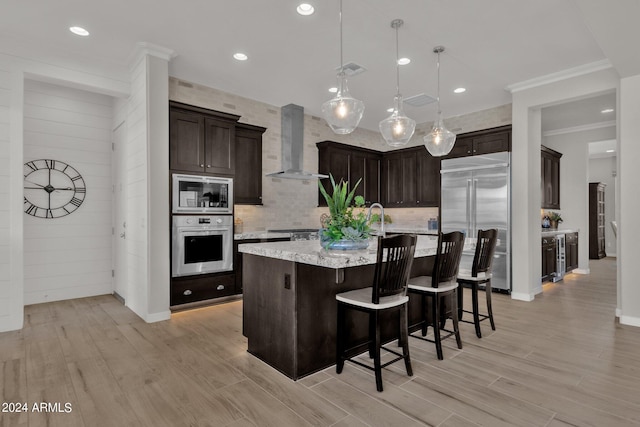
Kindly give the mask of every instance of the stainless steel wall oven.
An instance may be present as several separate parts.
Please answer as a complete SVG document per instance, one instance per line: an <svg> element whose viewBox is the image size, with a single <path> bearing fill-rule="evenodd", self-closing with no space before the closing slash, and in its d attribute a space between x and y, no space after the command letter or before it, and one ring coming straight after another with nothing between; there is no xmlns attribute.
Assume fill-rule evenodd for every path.
<svg viewBox="0 0 640 427"><path fill-rule="evenodd" d="M172 277L188 276L193 275L229 271L233 271L233 217L229 215L173 215L172 244Z"/></svg>

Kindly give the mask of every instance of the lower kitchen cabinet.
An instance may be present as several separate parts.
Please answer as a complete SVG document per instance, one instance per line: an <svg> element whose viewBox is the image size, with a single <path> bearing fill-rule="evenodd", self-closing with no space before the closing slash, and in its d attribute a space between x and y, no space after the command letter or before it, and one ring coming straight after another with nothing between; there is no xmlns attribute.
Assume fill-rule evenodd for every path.
<svg viewBox="0 0 640 427"><path fill-rule="evenodd" d="M565 246L566 268L566 272L572 271L578 267L578 232L572 233L567 233L565 239Z"/></svg>
<svg viewBox="0 0 640 427"><path fill-rule="evenodd" d="M171 282L170 305L175 306L233 295L237 293L234 272L228 273L218 273L172 278Z"/></svg>
<svg viewBox="0 0 640 427"><path fill-rule="evenodd" d="M551 281L555 275L557 262L557 258L556 237L542 237L542 282Z"/></svg>
<svg viewBox="0 0 640 427"><path fill-rule="evenodd" d="M269 242L290 241L290 238L281 238L253 239L234 240L233 249L234 259L235 287L237 294L243 294L243 288L242 279L243 281L242 264L243 254L238 251L238 245L248 243L264 243Z"/></svg>

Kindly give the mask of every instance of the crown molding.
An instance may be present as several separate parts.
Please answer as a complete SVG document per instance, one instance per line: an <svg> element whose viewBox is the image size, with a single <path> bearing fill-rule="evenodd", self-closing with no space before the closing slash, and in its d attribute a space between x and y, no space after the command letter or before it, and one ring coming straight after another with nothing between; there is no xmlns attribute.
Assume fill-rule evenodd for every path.
<svg viewBox="0 0 640 427"><path fill-rule="evenodd" d="M521 82L516 83L506 86L505 88L508 92L513 93L541 86L595 72L608 69L613 67L611 63L607 58L603 60L586 64L576 67L545 75Z"/></svg>
<svg viewBox="0 0 640 427"><path fill-rule="evenodd" d="M610 121L600 122L577 126L547 131L543 132L542 136L545 137L559 135L592 130L616 126L616 122L615 119Z"/></svg>

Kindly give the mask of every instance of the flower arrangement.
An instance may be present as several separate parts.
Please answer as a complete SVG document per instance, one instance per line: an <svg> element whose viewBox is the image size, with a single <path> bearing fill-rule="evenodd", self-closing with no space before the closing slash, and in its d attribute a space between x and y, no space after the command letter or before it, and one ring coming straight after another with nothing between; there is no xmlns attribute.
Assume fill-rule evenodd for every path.
<svg viewBox="0 0 640 427"><path fill-rule="evenodd" d="M330 216L323 231L322 241L331 243L343 240L354 241L365 241L369 238L371 230L363 209L365 204L363 196L355 196L355 191L361 181L360 179L348 193L348 182L343 180L337 184L331 174L330 179L333 194L329 195L320 181L319 184L320 191L327 202Z"/></svg>
<svg viewBox="0 0 640 427"><path fill-rule="evenodd" d="M560 214L556 212L550 211L547 216L548 216L549 220L553 222L561 223L563 220Z"/></svg>

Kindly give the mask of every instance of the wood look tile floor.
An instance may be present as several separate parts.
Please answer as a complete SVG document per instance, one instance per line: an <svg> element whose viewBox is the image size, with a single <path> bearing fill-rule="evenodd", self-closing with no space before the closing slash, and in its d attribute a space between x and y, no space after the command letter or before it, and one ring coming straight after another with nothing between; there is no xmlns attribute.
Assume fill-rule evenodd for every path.
<svg viewBox="0 0 640 427"><path fill-rule="evenodd" d="M497 330L492 332L487 322L482 323L483 339L476 338L472 324L461 324L464 348L458 351L453 340L445 340L445 360L438 362L433 344L410 340L414 377L407 377L400 363L383 370L384 393L377 393L372 373L348 362L341 376L332 367L295 383L247 353L246 339L242 335L242 301L173 314L172 320L148 325L111 296L64 301L25 307L25 327L19 331L0 334L0 402L29 404L28 412L0 412L0 426L346 426L566 426L640 426L640 328L621 326L615 320L615 260L591 261L591 275L567 275L562 283L545 285L545 292L530 303L511 300L507 295L493 294ZM33 403L60 403L49 412L33 412ZM70 404L71 411L64 412L66 403Z"/></svg>

